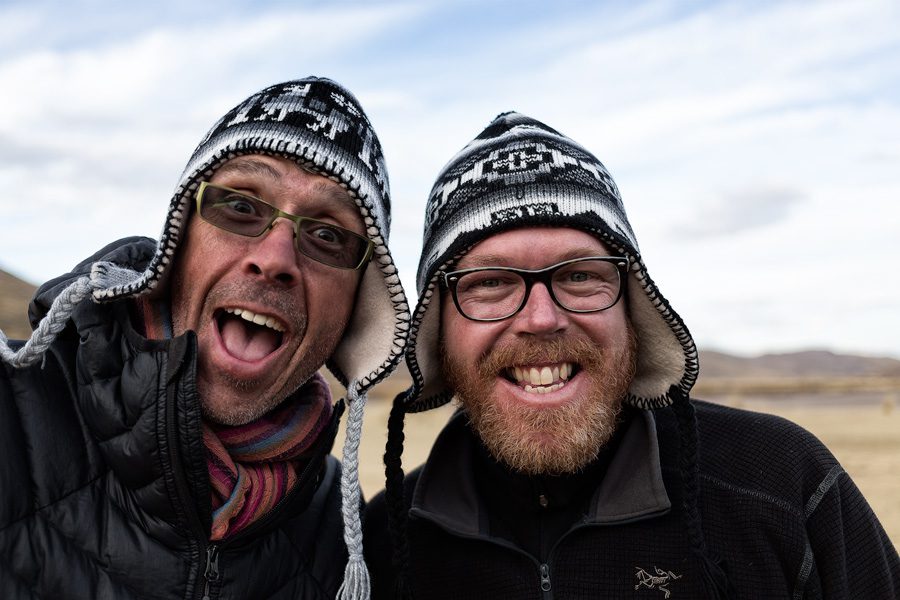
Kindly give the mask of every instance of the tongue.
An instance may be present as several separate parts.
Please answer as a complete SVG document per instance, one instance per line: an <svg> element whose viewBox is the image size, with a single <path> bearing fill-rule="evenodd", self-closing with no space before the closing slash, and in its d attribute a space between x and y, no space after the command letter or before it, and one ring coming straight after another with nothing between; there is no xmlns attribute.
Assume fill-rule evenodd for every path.
<svg viewBox="0 0 900 600"><path fill-rule="evenodd" d="M274 351L278 346L278 340L277 333L266 327L252 325L241 319L229 319L222 324L221 331L221 337L228 352L233 356L245 361L253 361L260 360Z"/></svg>

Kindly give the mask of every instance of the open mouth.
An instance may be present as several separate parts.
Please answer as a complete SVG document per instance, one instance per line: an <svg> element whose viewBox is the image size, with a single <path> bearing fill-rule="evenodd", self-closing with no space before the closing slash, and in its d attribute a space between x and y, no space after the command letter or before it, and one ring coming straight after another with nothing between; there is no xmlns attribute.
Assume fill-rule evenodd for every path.
<svg viewBox="0 0 900 600"><path fill-rule="evenodd" d="M578 365L567 362L540 366L515 366L506 369L504 373L507 379L521 387L527 392L543 394L552 392L561 389L579 369Z"/></svg>
<svg viewBox="0 0 900 600"><path fill-rule="evenodd" d="M246 309L236 308L227 308L217 311L215 318L222 341L229 354L241 360L249 362L260 360L271 354L280 348L282 344L286 327L282 322L273 316L255 313Z"/></svg>

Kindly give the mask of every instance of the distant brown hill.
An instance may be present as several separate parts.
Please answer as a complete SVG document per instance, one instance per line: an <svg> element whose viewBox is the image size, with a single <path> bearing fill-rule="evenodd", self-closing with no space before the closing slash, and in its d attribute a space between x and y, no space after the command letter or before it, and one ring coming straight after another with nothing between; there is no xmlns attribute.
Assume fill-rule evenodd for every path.
<svg viewBox="0 0 900 600"><path fill-rule="evenodd" d="M27 307L37 286L20 279L0 269L0 329L11 339L23 339L30 335L31 330L27 316Z"/></svg>
<svg viewBox="0 0 900 600"><path fill-rule="evenodd" d="M741 357L713 351L700 351L700 376L693 392L703 397L762 396L825 394L848 396L863 394L881 394L883 398L900 398L900 359L840 354L822 350L808 350L798 352Z"/></svg>
<svg viewBox="0 0 900 600"><path fill-rule="evenodd" d="M700 378L743 378L762 377L766 378L801 377L900 377L900 361L892 358L839 354L823 350L809 350L805 351L775 354L765 354L753 357L741 357L714 351L700 351Z"/></svg>

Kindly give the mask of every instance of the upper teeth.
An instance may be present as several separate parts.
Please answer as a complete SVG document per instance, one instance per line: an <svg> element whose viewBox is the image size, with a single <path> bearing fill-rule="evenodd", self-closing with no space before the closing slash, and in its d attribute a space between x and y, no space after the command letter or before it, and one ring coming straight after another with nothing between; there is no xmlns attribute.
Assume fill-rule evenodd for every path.
<svg viewBox="0 0 900 600"><path fill-rule="evenodd" d="M567 362L551 366L545 366L540 368L534 367L519 367L517 366L512 368L512 375L517 382L526 384L526 390L530 392L529 387L538 386L547 386L555 382L566 381L571 376L573 369L572 364ZM558 383L553 386L557 390L562 384Z"/></svg>
<svg viewBox="0 0 900 600"><path fill-rule="evenodd" d="M285 327L273 317L255 313L246 309L234 308L230 308L225 311L235 315L243 319L258 325L266 326L276 331L281 332L285 331Z"/></svg>

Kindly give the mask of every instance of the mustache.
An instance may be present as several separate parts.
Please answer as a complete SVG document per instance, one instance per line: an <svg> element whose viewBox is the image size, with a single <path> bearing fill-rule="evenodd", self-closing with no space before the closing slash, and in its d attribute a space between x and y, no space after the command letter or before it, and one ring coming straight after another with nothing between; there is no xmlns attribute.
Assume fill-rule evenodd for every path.
<svg viewBox="0 0 900 600"><path fill-rule="evenodd" d="M566 362L576 363L580 365L601 364L610 351L584 338L567 339L563 338L538 342L512 341L492 348L476 362L479 373L485 376L492 376L507 368L519 365Z"/></svg>
<svg viewBox="0 0 900 600"><path fill-rule="evenodd" d="M297 329L305 328L307 321L307 313L299 303L293 294L273 289L271 285L266 285L253 282L240 281L242 282L225 282L215 286L207 296L206 301L207 306L228 306L232 304L239 304L248 300L269 307L281 317L288 320Z"/></svg>

